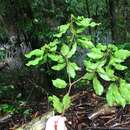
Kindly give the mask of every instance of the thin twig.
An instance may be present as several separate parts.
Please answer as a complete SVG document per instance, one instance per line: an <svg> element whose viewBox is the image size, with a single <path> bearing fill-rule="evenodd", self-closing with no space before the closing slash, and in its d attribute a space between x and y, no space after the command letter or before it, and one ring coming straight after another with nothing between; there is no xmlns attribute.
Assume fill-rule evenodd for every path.
<svg viewBox="0 0 130 130"><path fill-rule="evenodd" d="M73 82L72 83L71 85L74 85L78 82L83 79L84 75L80 77L80 78Z"/></svg>

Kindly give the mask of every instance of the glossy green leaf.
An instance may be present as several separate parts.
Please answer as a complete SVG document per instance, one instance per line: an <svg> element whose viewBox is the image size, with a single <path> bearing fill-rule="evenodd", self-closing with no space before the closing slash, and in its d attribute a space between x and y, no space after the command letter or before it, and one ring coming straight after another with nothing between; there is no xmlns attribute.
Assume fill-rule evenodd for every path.
<svg viewBox="0 0 130 130"><path fill-rule="evenodd" d="M42 55L41 57L35 58L34 60L30 61L25 65L29 66L34 66L39 64L39 62L43 59Z"/></svg>
<svg viewBox="0 0 130 130"><path fill-rule="evenodd" d="M91 50L92 51L87 54L88 56L89 57L93 59L101 59L104 55L103 51L102 53L101 50L96 48L92 48Z"/></svg>
<svg viewBox="0 0 130 130"><path fill-rule="evenodd" d="M85 66L87 71L92 72L94 70L96 70L99 64L98 62L96 63L94 63L89 60L85 60L84 63Z"/></svg>
<svg viewBox="0 0 130 130"><path fill-rule="evenodd" d="M54 37L60 38L61 36L62 38L62 34L66 33L69 28L70 24L69 23L64 25L59 26L59 32L54 35Z"/></svg>
<svg viewBox="0 0 130 130"><path fill-rule="evenodd" d="M62 101L64 106L64 110L68 109L71 105L71 97L67 94L63 97L63 101Z"/></svg>
<svg viewBox="0 0 130 130"><path fill-rule="evenodd" d="M54 37L60 38L60 36L61 38L63 33L62 32L59 32L55 34Z"/></svg>
<svg viewBox="0 0 130 130"><path fill-rule="evenodd" d="M119 70L123 70L127 69L127 66L124 66L120 64L115 64L117 63L113 64L113 65L115 68L115 69Z"/></svg>
<svg viewBox="0 0 130 130"><path fill-rule="evenodd" d="M70 25L69 22L68 24L62 25L59 26L59 31L63 33L65 33L68 29Z"/></svg>
<svg viewBox="0 0 130 130"><path fill-rule="evenodd" d="M36 49L32 51L27 54L25 54L26 59L27 58L32 58L30 57L35 56L39 57L43 55L44 53L44 51L39 49Z"/></svg>
<svg viewBox="0 0 130 130"><path fill-rule="evenodd" d="M57 88L60 88L61 89L66 87L67 85L67 84L64 80L57 78L56 80L52 80L53 85Z"/></svg>
<svg viewBox="0 0 130 130"><path fill-rule="evenodd" d="M51 67L53 70L57 70L58 71L62 70L66 65L66 63L61 63L63 64L58 64Z"/></svg>
<svg viewBox="0 0 130 130"><path fill-rule="evenodd" d="M116 46L113 44L109 44L108 47L108 49L112 50L114 52L118 50L117 46Z"/></svg>
<svg viewBox="0 0 130 130"><path fill-rule="evenodd" d="M107 75L107 74L103 68L99 67L98 66L97 71L98 73L101 78L107 81L110 81L112 79L108 76L110 75Z"/></svg>
<svg viewBox="0 0 130 130"><path fill-rule="evenodd" d="M93 48L94 46L94 44L89 40L87 36L86 37L84 36L80 37L78 37L77 42L81 47L86 48Z"/></svg>
<svg viewBox="0 0 130 130"><path fill-rule="evenodd" d="M78 65L76 63L72 62L68 63L72 65L71 66L75 69L73 70L80 70L82 68L78 67Z"/></svg>
<svg viewBox="0 0 130 130"><path fill-rule="evenodd" d="M69 74L71 78L75 78L76 74L75 69L70 61L67 66L67 73Z"/></svg>
<svg viewBox="0 0 130 130"><path fill-rule="evenodd" d="M63 45L61 48L61 52L63 56L66 56L68 53L70 49L69 49L68 45L64 44Z"/></svg>
<svg viewBox="0 0 130 130"><path fill-rule="evenodd" d="M114 75L114 71L110 66L106 66L105 68L107 75L112 79L110 80L115 81L117 77Z"/></svg>
<svg viewBox="0 0 130 130"><path fill-rule="evenodd" d="M113 106L116 105L115 98L113 94L113 86L112 88L113 84L111 84L108 89L108 90L106 94L106 99L109 106Z"/></svg>
<svg viewBox="0 0 130 130"><path fill-rule="evenodd" d="M121 49L119 50L117 50L114 54L114 56L123 60L124 60L130 56L130 51Z"/></svg>
<svg viewBox="0 0 130 130"><path fill-rule="evenodd" d="M60 57L59 55L55 54L48 54L48 57L53 61L58 61Z"/></svg>
<svg viewBox="0 0 130 130"><path fill-rule="evenodd" d="M55 47L59 42L56 38L55 40L49 43L50 48L51 47Z"/></svg>
<svg viewBox="0 0 130 130"><path fill-rule="evenodd" d="M119 88L115 85L117 84L113 84L112 88L113 90L113 94L117 105L122 105L120 106L125 107L126 103L126 101L121 95L119 91Z"/></svg>
<svg viewBox="0 0 130 130"><path fill-rule="evenodd" d="M60 100L57 96L54 95L48 98L50 99L48 100L52 101L53 105L54 108L57 112L62 113L64 109L63 106L62 102Z"/></svg>
<svg viewBox="0 0 130 130"><path fill-rule="evenodd" d="M55 52L57 50L57 46L53 46L55 47L52 47L48 50L51 52Z"/></svg>
<svg viewBox="0 0 130 130"><path fill-rule="evenodd" d="M76 24L79 26L87 27L90 26L90 21L91 23L92 19L83 17L84 16L78 16L76 20Z"/></svg>
<svg viewBox="0 0 130 130"><path fill-rule="evenodd" d="M93 79L93 87L95 91L96 94L98 95L102 95L104 91L104 88L100 82L97 78L96 75Z"/></svg>
<svg viewBox="0 0 130 130"><path fill-rule="evenodd" d="M119 90L122 97L126 99L125 100L128 102L126 103L130 103L130 89L128 89L126 81L121 79L120 81L120 85Z"/></svg>
<svg viewBox="0 0 130 130"><path fill-rule="evenodd" d="M77 43L74 43L72 46L72 48L67 55L67 58L71 58L75 53L77 48Z"/></svg>
<svg viewBox="0 0 130 130"><path fill-rule="evenodd" d="M116 101L117 105L120 105L124 108L126 104L126 100L121 96L122 95L115 92L114 96L116 97Z"/></svg>
<svg viewBox="0 0 130 130"><path fill-rule="evenodd" d="M107 46L100 43L98 43L96 47L101 50L104 51L106 51L107 47Z"/></svg>
<svg viewBox="0 0 130 130"><path fill-rule="evenodd" d="M86 73L83 77L83 79L92 80L94 78L95 74L96 73Z"/></svg>
<svg viewBox="0 0 130 130"><path fill-rule="evenodd" d="M58 63L65 63L65 58L64 60L63 56L59 56Z"/></svg>

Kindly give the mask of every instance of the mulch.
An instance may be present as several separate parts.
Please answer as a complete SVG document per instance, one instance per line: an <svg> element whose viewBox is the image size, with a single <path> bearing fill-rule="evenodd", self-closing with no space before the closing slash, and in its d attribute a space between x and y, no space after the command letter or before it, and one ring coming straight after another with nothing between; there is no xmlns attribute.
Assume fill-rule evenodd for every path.
<svg viewBox="0 0 130 130"><path fill-rule="evenodd" d="M65 116L66 116L68 120L66 124L68 128L68 130L122 130L130 130L130 105L128 105L124 108L120 107L109 107L106 103L106 102L105 98L96 96L93 92L80 91L72 96L72 106L65 112ZM14 127L19 126L30 121L36 117L37 117L48 111L50 108L50 104L49 106L48 102L46 97L41 103L33 103L25 107L33 109L30 115L31 116L25 117L17 113L16 115L16 113L10 117L11 118L5 120L4 122L0 122L0 129L3 130L15 130ZM71 121L71 125L70 123Z"/></svg>

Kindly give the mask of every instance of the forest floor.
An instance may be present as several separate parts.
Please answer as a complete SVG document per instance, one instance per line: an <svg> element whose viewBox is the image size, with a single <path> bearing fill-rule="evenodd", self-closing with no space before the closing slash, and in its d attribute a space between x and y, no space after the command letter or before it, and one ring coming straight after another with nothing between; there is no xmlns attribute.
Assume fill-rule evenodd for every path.
<svg viewBox="0 0 130 130"><path fill-rule="evenodd" d="M125 130L125 128L129 128L130 130L130 106L126 106L125 108L117 107L108 107L104 98L96 96L95 94L91 92L81 91L76 94L73 94L72 99L72 103L73 101L71 108L65 112L65 116L67 117L69 123L70 122L71 122L71 126L68 122L67 124L68 130L87 130L87 129L91 130L91 128L96 128L95 130L98 128L101 130L101 126L103 128L123 128L123 130ZM16 114L10 116L8 115L5 116L5 118L1 118L0 121L0 129L3 130L15 130L15 127L22 125L28 122L37 117L39 117L44 113L48 111L49 111L50 108L48 103L47 98L45 98L42 103L33 103L29 105L24 106L24 107L29 108L31 108L32 112L27 116L22 116L19 114L14 113Z"/></svg>

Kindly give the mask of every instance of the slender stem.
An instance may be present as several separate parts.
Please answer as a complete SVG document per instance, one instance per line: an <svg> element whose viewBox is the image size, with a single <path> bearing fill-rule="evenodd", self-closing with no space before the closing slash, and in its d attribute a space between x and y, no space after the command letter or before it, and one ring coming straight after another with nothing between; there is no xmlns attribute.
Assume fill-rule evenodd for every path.
<svg viewBox="0 0 130 130"><path fill-rule="evenodd" d="M84 75L82 76L78 79L70 84L72 85L72 86L76 84L78 82L83 79Z"/></svg>
<svg viewBox="0 0 130 130"><path fill-rule="evenodd" d="M69 74L68 73L69 83L69 88L67 93L69 96L72 86L74 85L81 80L83 80L81 79L85 76L84 75L80 77L80 78L75 81L71 83L71 79ZM66 110L64 110L61 115L62 117L64 115L65 111Z"/></svg>
<svg viewBox="0 0 130 130"><path fill-rule="evenodd" d="M67 73L68 75L69 85L69 89L67 93L70 94L71 86L72 88L71 78L69 73ZM68 67L68 59L66 59L66 64ZM68 72L68 71L67 70L67 72Z"/></svg>

